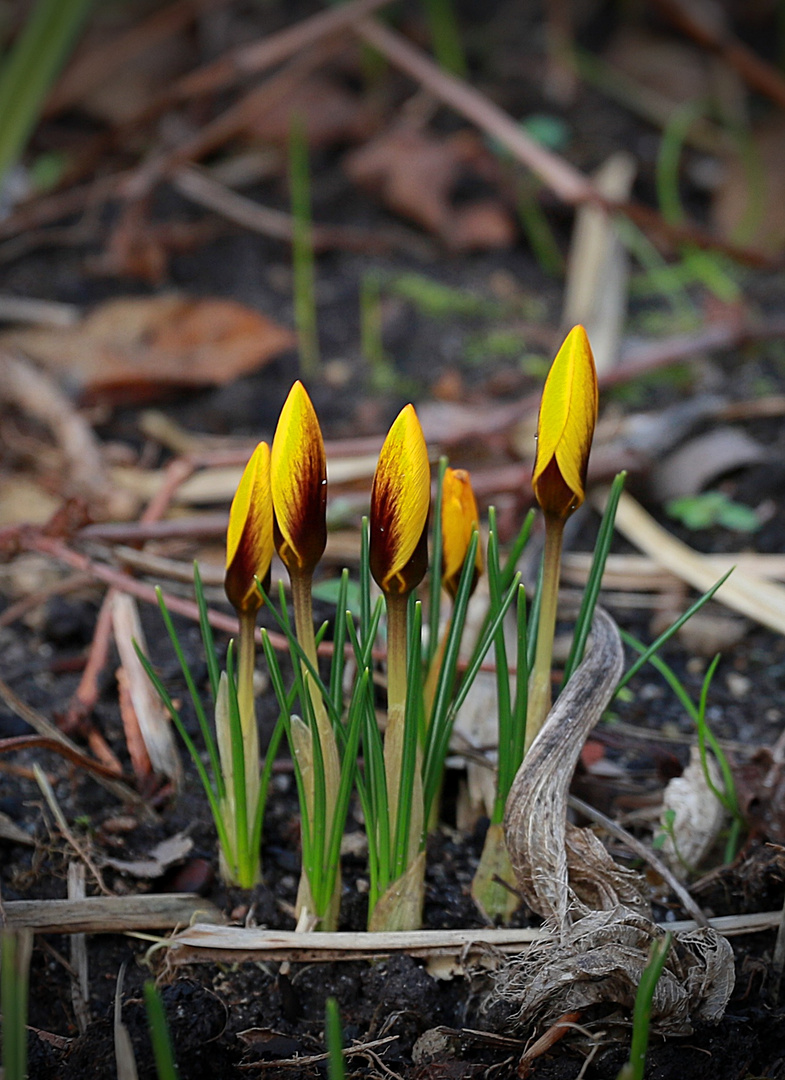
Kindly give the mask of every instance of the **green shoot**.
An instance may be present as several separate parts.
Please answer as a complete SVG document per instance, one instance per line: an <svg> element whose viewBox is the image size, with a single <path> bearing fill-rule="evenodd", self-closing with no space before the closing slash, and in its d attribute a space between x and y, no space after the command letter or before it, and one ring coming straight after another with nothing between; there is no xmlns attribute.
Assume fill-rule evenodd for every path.
<svg viewBox="0 0 785 1080"><path fill-rule="evenodd" d="M74 43L92 4L92 0L38 0L8 56L4 59L0 84L0 184L8 170L19 158L38 120L46 96Z"/></svg>
<svg viewBox="0 0 785 1080"><path fill-rule="evenodd" d="M562 687L566 684L583 657L585 646L589 636L595 608L599 595L606 562L612 540L616 513L626 477L626 472L621 472L614 479L603 516L595 548L591 567L583 593L581 605L574 630L571 649L563 672Z"/></svg>
<svg viewBox="0 0 785 1080"><path fill-rule="evenodd" d="M623 640L641 654L631 670L637 670L644 655L665 679L688 714L696 725L701 763L707 786L731 817L732 822L724 854L724 862L731 862L735 856L744 822L738 803L732 769L720 744L707 722L706 711L709 688L720 658L718 653L711 663L704 678L697 707L693 702L683 684L669 665L653 651L653 646L646 648L631 635L621 630ZM722 777L723 789L719 789L712 778L707 756L707 745L711 750L717 762ZM628 681L629 671L619 683L619 689ZM700 601L704 602L709 597L707 593ZM721 582L710 591L716 591ZM655 645L660 648L659 638Z"/></svg>
<svg viewBox="0 0 785 1080"><path fill-rule="evenodd" d="M378 273L365 273L360 282L360 344L362 355L370 367L371 388L378 392L385 392L397 388L400 381L393 362L384 348L381 293L381 283Z"/></svg>
<svg viewBox="0 0 785 1080"><path fill-rule="evenodd" d="M328 1080L345 1080L346 1074L343 1051L343 1037L339 1009L337 1001L334 997L328 997L325 1006L325 1034L328 1058Z"/></svg>
<svg viewBox="0 0 785 1080"><path fill-rule="evenodd" d="M616 1080L643 1080L646 1057L648 1047L652 1002L660 978L671 946L673 936L672 932L667 932L663 938L653 942L650 951L649 960L642 974L638 989L634 1008L632 1040L629 1059L619 1072Z"/></svg>
<svg viewBox="0 0 785 1080"><path fill-rule="evenodd" d="M434 53L439 64L445 71L459 78L464 78L468 72L459 30L452 0L425 0L425 5L427 10Z"/></svg>
<svg viewBox="0 0 785 1080"><path fill-rule="evenodd" d="M159 1080L179 1080L179 1074L176 1065L169 1031L162 999L153 980L146 980L144 984L144 999L157 1073Z"/></svg>
<svg viewBox="0 0 785 1080"><path fill-rule="evenodd" d="M2 1059L4 1080L25 1080L27 1073L27 1031L26 1026L28 1002L29 966L34 935L28 930L12 931L4 929L0 935L0 1011L2 1015Z"/></svg>

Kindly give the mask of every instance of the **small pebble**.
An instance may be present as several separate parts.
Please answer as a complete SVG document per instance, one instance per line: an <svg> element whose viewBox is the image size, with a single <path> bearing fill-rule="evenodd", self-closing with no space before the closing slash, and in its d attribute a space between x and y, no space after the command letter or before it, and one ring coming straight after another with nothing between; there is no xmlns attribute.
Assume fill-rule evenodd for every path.
<svg viewBox="0 0 785 1080"><path fill-rule="evenodd" d="M726 684L731 695L738 699L745 697L749 692L752 686L751 679L736 672L729 672L726 677Z"/></svg>

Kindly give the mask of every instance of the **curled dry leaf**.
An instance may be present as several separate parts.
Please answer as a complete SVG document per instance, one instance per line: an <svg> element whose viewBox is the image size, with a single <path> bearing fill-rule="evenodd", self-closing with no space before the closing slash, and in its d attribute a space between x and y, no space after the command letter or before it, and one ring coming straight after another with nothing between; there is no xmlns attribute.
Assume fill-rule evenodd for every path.
<svg viewBox="0 0 785 1080"><path fill-rule="evenodd" d="M665 822L665 813L672 812L674 816L663 846L663 852L674 872L680 877L686 877L690 870L698 867L716 842L724 819L723 807L709 786L701 763L699 749L693 745L690 754L690 762L681 776L671 779L664 792L661 819ZM722 790L722 782L717 765L711 756L707 756L707 765L715 789Z"/></svg>
<svg viewBox="0 0 785 1080"><path fill-rule="evenodd" d="M568 824L566 815L569 784L584 741L610 701L622 670L623 652L616 625L604 611L596 609L591 648L549 714L517 774L508 800L505 824L508 848L519 888L529 906L545 918L555 937L552 942L534 945L524 954L509 961L497 976L496 991L504 999L516 1003L519 1022L551 1021L565 1012L607 1002L631 1009L652 942L664 933L651 919L644 877L617 865L592 831ZM689 1034L693 1020L717 1021L722 1016L734 982L733 954L728 942L713 930L701 928L678 936L670 952L652 1004L652 1024L659 1032Z"/></svg>
<svg viewBox="0 0 785 1080"><path fill-rule="evenodd" d="M143 298L123 298L104 303L72 328L21 330L2 335L2 344L20 349L76 389L82 401L147 399L174 388L220 385L251 372L294 345L294 333L240 303L219 299L194 299L173 295Z"/></svg>
<svg viewBox="0 0 785 1080"><path fill-rule="evenodd" d="M346 157L345 167L351 181L378 193L390 208L440 237L447 246L456 251L492 249L509 246L514 240L517 230L511 215L498 198L487 198L455 207L451 198L459 181L466 174L492 181L496 163L475 134L463 131L445 140L413 127L398 127L381 135Z"/></svg>

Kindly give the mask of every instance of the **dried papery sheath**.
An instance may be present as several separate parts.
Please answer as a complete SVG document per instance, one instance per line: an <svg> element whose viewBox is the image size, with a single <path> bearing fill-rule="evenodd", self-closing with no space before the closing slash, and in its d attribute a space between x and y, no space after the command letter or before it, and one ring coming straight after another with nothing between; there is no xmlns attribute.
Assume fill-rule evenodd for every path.
<svg viewBox="0 0 785 1080"><path fill-rule="evenodd" d="M545 515L561 519L568 517L584 500L587 465L597 417L598 401L597 379L591 348L584 327L576 326L570 331L552 365L543 391L538 422L536 458L531 483L537 500Z"/></svg>
<svg viewBox="0 0 785 1080"><path fill-rule="evenodd" d="M263 600L256 585L256 577L264 584L268 583L273 552L273 518L270 476L270 451L268 445L263 442L258 444L244 471L231 505L227 535L225 591L233 607L240 613L256 612Z"/></svg>
<svg viewBox="0 0 785 1080"><path fill-rule="evenodd" d="M326 503L327 493L326 458L321 429L312 403L302 383L298 380L292 387L280 415L271 450L271 483L275 522L275 543L278 553L291 575L311 576L326 547Z"/></svg>
<svg viewBox="0 0 785 1080"><path fill-rule="evenodd" d="M390 429L381 451L374 476L371 499L370 528L370 566L374 579L386 595L407 596L421 581L427 568L427 522L430 503L430 473L426 443L413 405L407 405L399 414Z"/></svg>
<svg viewBox="0 0 785 1080"><path fill-rule="evenodd" d="M641 975L648 962L650 945L665 934L652 920L644 875L619 866L590 828L578 828L567 821L568 788L585 739L613 697L623 666L623 650L615 622L598 606L593 620L591 647L559 697L517 773L508 798L504 824L508 849L520 892L528 906L545 919L555 938L545 946L534 945L523 955L509 959L496 978L496 992L519 1008L514 1021L529 1029L532 1023L547 1023L567 1012L613 1003L632 1010ZM722 1017L734 983L733 952L727 940L711 927L699 927L676 936L652 1002L652 1028L663 1033L690 1034L693 1021L717 1022Z"/></svg>
<svg viewBox="0 0 785 1080"><path fill-rule="evenodd" d="M474 530L479 530L479 514L468 471L449 468L445 470L442 488L441 518L442 532L442 586L454 601L456 595L464 563ZM483 570L482 553L478 543L472 589Z"/></svg>

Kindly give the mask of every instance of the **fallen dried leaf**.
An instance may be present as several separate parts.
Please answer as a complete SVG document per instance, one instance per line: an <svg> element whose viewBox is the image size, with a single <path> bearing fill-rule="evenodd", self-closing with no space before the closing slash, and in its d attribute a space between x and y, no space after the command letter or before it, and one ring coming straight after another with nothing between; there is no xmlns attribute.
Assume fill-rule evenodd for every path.
<svg viewBox="0 0 785 1080"><path fill-rule="evenodd" d="M160 842L149 852L148 856L132 860L123 860L112 857L104 857L103 864L119 871L138 878L153 879L160 877L171 866L185 858L193 847L193 840L183 833L179 833Z"/></svg>
<svg viewBox="0 0 785 1080"><path fill-rule="evenodd" d="M353 182L378 193L390 208L439 236L450 249L455 251L478 250L509 246L517 232L513 219L501 202L490 198L454 207L451 199L458 181L467 174L491 179L495 166L494 160L475 133L464 131L445 139L412 127L399 127L386 132L346 157L343 164Z"/></svg>
<svg viewBox="0 0 785 1080"><path fill-rule="evenodd" d="M76 388L82 401L121 400L126 404L134 398L149 398L172 388L220 385L251 372L294 345L294 334L261 314L235 302L221 299L192 299L170 295L145 298L124 298L107 302L88 315L75 328L22 330L3 335L0 342L23 350Z"/></svg>

